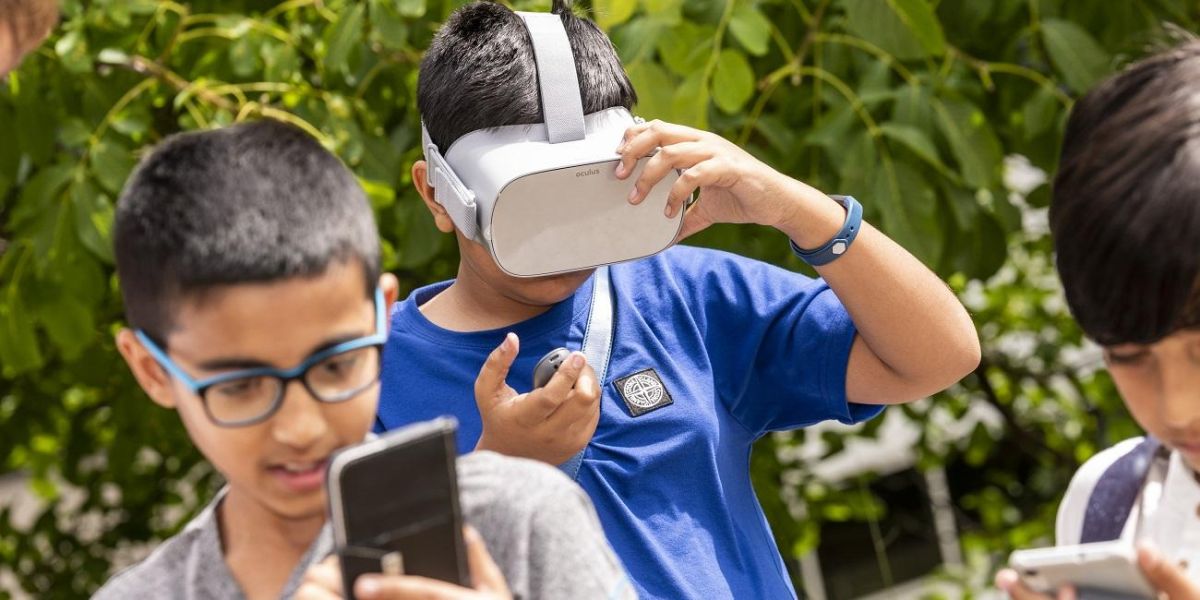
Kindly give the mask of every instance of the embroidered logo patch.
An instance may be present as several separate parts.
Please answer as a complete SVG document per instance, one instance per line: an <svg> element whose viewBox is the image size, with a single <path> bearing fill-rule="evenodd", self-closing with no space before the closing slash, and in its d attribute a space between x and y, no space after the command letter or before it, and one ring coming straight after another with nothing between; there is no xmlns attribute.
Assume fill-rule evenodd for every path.
<svg viewBox="0 0 1200 600"><path fill-rule="evenodd" d="M672 404L673 400L656 372L650 368L616 380L612 383L627 406L631 413L635 417Z"/></svg>

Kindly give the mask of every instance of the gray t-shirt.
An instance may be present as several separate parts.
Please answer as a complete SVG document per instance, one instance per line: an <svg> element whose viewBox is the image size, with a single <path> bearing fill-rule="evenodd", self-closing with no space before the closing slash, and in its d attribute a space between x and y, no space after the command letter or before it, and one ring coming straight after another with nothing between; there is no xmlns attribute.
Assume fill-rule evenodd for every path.
<svg viewBox="0 0 1200 600"><path fill-rule="evenodd" d="M465 520L479 531L515 597L528 600L571 598L632 598L637 597L623 569L602 532L596 513L585 493L558 470L538 462L501 456L490 452L478 452L458 458L457 466L461 505ZM92 598L102 600L156 597L188 600L244 598L224 560L216 511L223 492L186 526L183 531L161 544L146 560L115 575ZM306 571L333 551L331 530L327 523L291 575L280 597L289 598L296 593Z"/></svg>

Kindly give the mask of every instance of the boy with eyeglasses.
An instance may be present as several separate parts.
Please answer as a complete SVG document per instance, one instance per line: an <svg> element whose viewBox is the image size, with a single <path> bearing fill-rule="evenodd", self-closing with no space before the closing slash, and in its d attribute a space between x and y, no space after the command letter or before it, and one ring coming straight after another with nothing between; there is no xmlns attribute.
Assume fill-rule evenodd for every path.
<svg viewBox="0 0 1200 600"><path fill-rule="evenodd" d="M374 422L387 310L399 292L395 276L380 273L379 239L369 204L351 172L307 134L289 125L266 120L215 131L178 135L161 144L132 175L118 204L114 229L117 268L130 327L117 334L117 346L143 389L157 405L177 411L193 442L227 481L215 499L177 535L161 545L145 561L117 575L96 594L100 598L292 598L308 575L307 597L330 597L341 592L322 590L323 583L338 578L333 564L316 565L333 550L326 519L325 467L331 452L363 440ZM405 591L452 597L505 598L510 592L523 598L610 597L630 594L623 571L607 545L587 497L552 467L481 452L457 461L463 514L496 554L495 564L475 533L466 534L474 591L418 577L360 577L356 589L360 598L402 598Z"/></svg>

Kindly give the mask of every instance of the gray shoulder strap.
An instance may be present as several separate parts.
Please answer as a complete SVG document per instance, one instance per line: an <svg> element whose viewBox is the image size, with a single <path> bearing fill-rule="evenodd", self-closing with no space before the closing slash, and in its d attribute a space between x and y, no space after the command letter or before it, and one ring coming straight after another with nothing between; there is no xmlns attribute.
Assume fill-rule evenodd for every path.
<svg viewBox="0 0 1200 600"><path fill-rule="evenodd" d="M582 351L590 365L594 368L603 397L604 383L612 351L614 317L612 291L608 266L601 266L594 272L590 313L585 332ZM575 479L581 466L586 447L559 467L571 478Z"/></svg>
<svg viewBox="0 0 1200 600"><path fill-rule="evenodd" d="M524 21L531 36L537 67L543 112L550 142L555 143L583 139L585 135L584 115L575 61L568 37L559 15L550 13L517 12Z"/></svg>

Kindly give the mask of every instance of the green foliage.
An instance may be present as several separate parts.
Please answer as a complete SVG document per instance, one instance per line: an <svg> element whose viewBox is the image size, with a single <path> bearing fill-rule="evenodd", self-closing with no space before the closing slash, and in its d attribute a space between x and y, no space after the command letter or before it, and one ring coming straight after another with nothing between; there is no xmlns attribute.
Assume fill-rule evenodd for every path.
<svg viewBox="0 0 1200 600"><path fill-rule="evenodd" d="M899 409L923 431L918 451L922 467L944 465L973 474L952 479L966 546L982 569L1012 547L1046 539L1057 500L1074 468L1100 445L1135 433L1105 375L1068 360L1083 343L1059 300L1044 232L1020 234L1022 213L1040 215L1047 193L1044 186L1016 205L1004 185L1005 155L1020 154L1050 173L1070 99L1154 41L1164 20L1195 30L1198 8L1184 0L930 2L926 0L595 0L587 7L614 40L640 96L639 114L718 131L775 167L822 189L862 197L869 218L963 291L980 325L986 359L976 376L933 400ZM111 335L121 324L120 295L112 270L111 228L114 200L141 152L171 133L262 117L284 118L312 132L357 172L372 199L383 236L385 264L408 288L451 276L457 263L452 242L437 232L411 188L408 166L419 157L415 88L417 63L439 23L460 3L431 0L200 0L184 3L143 0L66 0L61 28L0 93L0 452L2 471L23 471L47 504L31 526L18 527L9 511L0 512L0 564L14 570L26 590L42 598L85 595L107 577L115 549L168 536L208 497L217 481L187 441L175 417L144 400L115 352ZM863 486L818 481L786 451L810 433L798 432L769 438L754 457L754 478L785 553L813 548L824 520L875 520L887 507L863 495ZM800 269L781 236L771 231L718 225L694 241ZM961 419L980 404L1000 419L963 439L946 437L943 424ZM844 450L844 435L826 434L829 456ZM545 0L514 3L520 9L545 10ZM875 423L858 434L876 435Z"/></svg>

